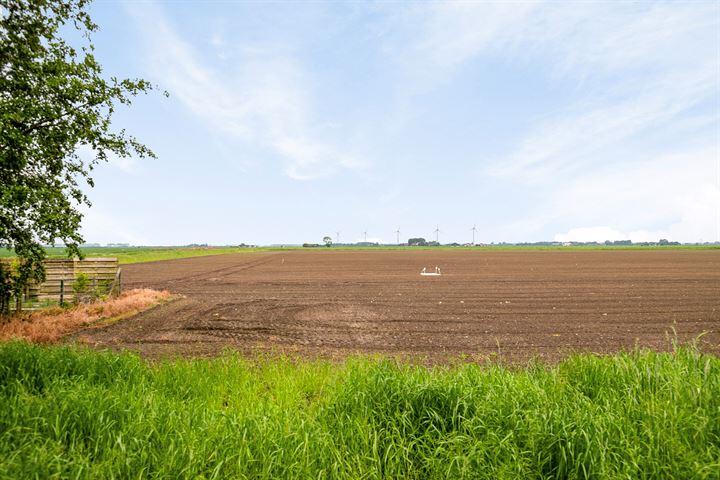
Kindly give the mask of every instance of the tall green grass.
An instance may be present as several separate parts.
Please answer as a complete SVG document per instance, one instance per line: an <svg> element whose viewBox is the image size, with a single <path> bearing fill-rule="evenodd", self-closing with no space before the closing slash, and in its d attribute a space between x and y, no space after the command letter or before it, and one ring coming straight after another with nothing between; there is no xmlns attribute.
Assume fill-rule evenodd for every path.
<svg viewBox="0 0 720 480"><path fill-rule="evenodd" d="M209 360L182 360L150 365L132 354L100 353L76 347L39 347L21 343L0 344L0 478L433 478L720 478L720 359L685 347L673 353L635 352L606 357L576 356L552 367L534 363L522 369L472 365L428 368L378 360L352 359L340 364L282 358L248 360L232 354Z"/></svg>

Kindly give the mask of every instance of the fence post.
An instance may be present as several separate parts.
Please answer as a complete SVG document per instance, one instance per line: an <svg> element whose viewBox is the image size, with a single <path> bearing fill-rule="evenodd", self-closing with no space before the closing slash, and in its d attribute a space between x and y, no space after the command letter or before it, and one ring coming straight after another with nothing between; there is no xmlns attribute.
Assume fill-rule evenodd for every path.
<svg viewBox="0 0 720 480"><path fill-rule="evenodd" d="M118 297L122 292L122 274L121 269L118 269Z"/></svg>
<svg viewBox="0 0 720 480"><path fill-rule="evenodd" d="M63 306L64 302L64 279L61 279L60 282L60 300L59 302L60 306Z"/></svg>

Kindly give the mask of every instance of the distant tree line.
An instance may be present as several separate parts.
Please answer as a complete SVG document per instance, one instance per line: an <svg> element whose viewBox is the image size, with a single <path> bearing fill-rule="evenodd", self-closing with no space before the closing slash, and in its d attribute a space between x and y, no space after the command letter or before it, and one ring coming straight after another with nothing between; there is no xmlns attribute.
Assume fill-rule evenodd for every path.
<svg viewBox="0 0 720 480"><path fill-rule="evenodd" d="M567 246L632 246L664 246L681 245L680 242L661 239L657 242L639 242L635 243L630 240L621 240L598 242L585 242L571 241L567 242L553 241L523 242L513 243L509 242L466 244L452 243L442 244L436 241L429 241L422 237L414 237L408 239L407 243L399 245L414 247L430 247L443 245L447 247L476 246L516 246L520 247ZM377 242L369 242L365 241L353 243L333 243L331 237L325 236L323 239L323 244L315 243L303 243L302 246L306 248L310 248L338 246L356 246L365 247L382 246ZM390 246L394 246L397 244L386 244Z"/></svg>
<svg viewBox="0 0 720 480"><path fill-rule="evenodd" d="M415 238L409 238L408 241L407 245L410 246L438 246L442 245L439 242L435 241L427 241L425 238L419 237Z"/></svg>

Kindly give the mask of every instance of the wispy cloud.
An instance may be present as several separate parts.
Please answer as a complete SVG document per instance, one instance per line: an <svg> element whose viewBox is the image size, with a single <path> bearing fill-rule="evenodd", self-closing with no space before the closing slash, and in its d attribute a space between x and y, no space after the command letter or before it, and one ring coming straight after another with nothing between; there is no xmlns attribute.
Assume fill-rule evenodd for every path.
<svg viewBox="0 0 720 480"><path fill-rule="evenodd" d="M449 2L435 3L412 10L404 18L414 22L400 22L399 33L391 37L387 50L394 52L398 63L414 80L415 92L430 88L456 73L462 64L500 55L507 61L520 63L540 60L555 75L572 79L585 86L589 80L597 80L575 104L536 120L536 124L519 142L514 150L496 160L487 170L489 174L537 179L584 161L592 163L605 147L614 147L634 136L650 129L663 127L700 103L720 94L718 45L720 41L720 10L715 3L688 3L610 4L606 2L575 4L556 2L528 1L524 2Z"/></svg>
<svg viewBox="0 0 720 480"><path fill-rule="evenodd" d="M578 225L556 238L618 236L640 240L661 235L680 240L715 239L720 205L720 180L716 180L720 150L718 101L720 97L720 8L715 2L665 2L635 3L589 2L578 3L532 1L528 2L446 2L423 5L404 15L396 34L390 35L386 51L392 52L399 69L405 71L415 87L405 90L405 95L422 95L461 74L464 65L493 58L520 65L541 63L548 79L576 85L569 104L560 105L530 122L530 127L515 133L516 140L508 150L478 164L483 177L502 177L504 181L548 192L540 215L516 219L497 230L521 240L554 224Z"/></svg>
<svg viewBox="0 0 720 480"><path fill-rule="evenodd" d="M711 63L705 68L685 73L667 73L658 79L648 80L632 94L589 99L572 107L566 112L542 120L521 141L512 153L488 168L487 172L494 175L520 177L536 181L547 179L568 168L583 168L589 164L608 161L608 150L618 148L638 134L654 129L671 128L681 115L718 92L717 75ZM625 160L634 153L629 146L624 146Z"/></svg>
<svg viewBox="0 0 720 480"><path fill-rule="evenodd" d="M271 232L275 223L291 223L316 208L319 199L344 199L324 202L323 217L298 221L293 231L334 228L347 231L348 240L362 227L395 238L391 233L399 222L408 236L424 232L437 221L447 224L448 240L456 222L477 222L487 241L589 237L686 240L715 239L720 211L720 136L720 8L716 2L560 2L552 0L520 0L352 4L245 4L240 8L171 8L164 2L127 2L125 6L142 41L127 41L131 53L145 61L149 71L140 73L171 93L171 110L188 112L201 129L191 140L207 142L208 150L227 161L214 170L196 167L195 156L206 145L153 141L165 159L178 158L185 161L177 179L201 174L208 180L197 188L204 199L236 194L227 169L242 168L245 198L260 198L275 186L284 192L256 208L258 225ZM237 202L225 201L213 211L218 218L237 215ZM178 114L158 130L186 127L187 117ZM302 184L279 179L279 175L302 181L335 176L329 181ZM152 108L147 114L161 124L166 108ZM216 238L230 238L225 226ZM197 217L208 216L207 209L198 209ZM283 239L259 235L271 243ZM133 163L115 165L132 171ZM466 227L457 236L470 238Z"/></svg>
<svg viewBox="0 0 720 480"><path fill-rule="evenodd" d="M518 43L519 37L530 18L540 5L538 1L521 2L431 2L418 4L390 17L391 26L388 30L382 50L400 69L400 95L411 96L428 91L457 73L458 67L484 53L501 50Z"/></svg>
<svg viewBox="0 0 720 480"><path fill-rule="evenodd" d="M423 70L436 75L425 75L421 80L436 80L439 76L455 73L452 69L459 65L485 56L498 54L507 60L520 62L541 59L558 74L579 77L617 72L622 69L653 75L655 68L683 65L691 66L716 51L719 8L712 2L688 2L683 4L664 2L629 3L599 2L568 3L543 0L530 0L518 2L493 1L475 2L436 2L421 4L391 18L392 25L383 50L402 67L416 73Z"/></svg>
<svg viewBox="0 0 720 480"><path fill-rule="evenodd" d="M450 67L464 62L476 56L482 51L503 49L517 42L519 32L523 26L526 26L540 5L539 1L528 1L526 2L441 2L430 4L427 11L423 12L424 20L424 31L422 36L413 46L412 50L420 57L437 67Z"/></svg>
<svg viewBox="0 0 720 480"><path fill-rule="evenodd" d="M203 61L193 47L178 34L160 7L153 4L143 4L142 8L130 3L128 10L146 39L148 60L157 82L215 131L234 139L238 139L272 152L283 160L285 173L293 179L306 180L329 176L343 169L360 167L364 164L334 142L319 135L313 115L313 109L307 93L310 89L306 71L294 59L281 53L254 48L238 47L243 55L241 67L232 72L217 70ZM216 45L221 44L227 49L227 41L218 35L211 35L211 42Z"/></svg>

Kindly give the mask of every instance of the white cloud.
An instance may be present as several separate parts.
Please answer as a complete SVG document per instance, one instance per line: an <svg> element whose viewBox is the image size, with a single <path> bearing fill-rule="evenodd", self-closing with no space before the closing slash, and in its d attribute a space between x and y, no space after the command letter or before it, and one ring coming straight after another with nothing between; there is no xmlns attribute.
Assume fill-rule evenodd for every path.
<svg viewBox="0 0 720 480"><path fill-rule="evenodd" d="M307 180L331 175L338 166L346 168L354 168L362 166L360 162L350 156L337 151L324 144L301 138L285 138L280 135L273 145L276 150L293 161L286 167L285 172L289 177L299 180Z"/></svg>
<svg viewBox="0 0 720 480"><path fill-rule="evenodd" d="M505 42L527 50L518 54L543 59L561 75L582 79L591 76L600 78L603 87L600 93L589 93L575 105L539 119L509 155L499 159L486 171L491 174L537 180L552 176L565 169L593 163L609 148L615 147L644 132L670 127L701 102L708 101L720 93L719 71L720 56L716 47L719 41L720 17L717 7L705 4L660 4L648 6L625 6L594 3L575 9L556 2L541 6L519 19L505 36L514 38ZM475 55L482 53L482 49L476 49Z"/></svg>
<svg viewBox="0 0 720 480"><path fill-rule="evenodd" d="M558 107L533 122L528 130L518 132L514 146L479 168L484 176L495 176L515 185L548 192L546 202L534 209L545 213L514 220L496 230L520 240L556 225L578 225L557 235L556 239L584 238L596 240L630 238L637 241L662 238L684 241L718 240L720 199L718 116L717 99L720 95L720 10L714 2L596 3L538 2L443 2L417 8L397 22L399 33L390 36L386 49L413 85L405 95L424 93L461 72L462 65L493 58L516 64L542 65L550 80L576 81L575 103ZM653 155L662 148L673 154Z"/></svg>
<svg viewBox="0 0 720 480"><path fill-rule="evenodd" d="M390 35L384 50L402 66L415 72L450 69L483 55L498 54L509 60L545 59L559 74L580 77L617 71L621 69L642 72L654 67L695 63L713 50L718 37L718 8L711 2L638 4L598 2L571 3L537 0L519 2L492 1L474 2L439 2L423 4L394 18Z"/></svg>
<svg viewBox="0 0 720 480"><path fill-rule="evenodd" d="M516 2L502 2L440 2L429 5L423 34L413 49L418 56L438 67L449 67L465 62L484 50L506 48L511 44L515 43L522 27L528 24L540 4L538 1Z"/></svg>
<svg viewBox="0 0 720 480"><path fill-rule="evenodd" d="M720 155L717 108L712 109L720 95L720 11L715 3L689 2L684 3L560 2L550 1L494 2L424 2L392 11L380 28L385 58L395 70L377 72L395 95L386 105L372 105L373 119L353 122L361 132L364 128L368 151L382 151L389 167L372 173L391 177L396 158L425 155L413 150L414 138L401 138L409 132L401 128L389 135L387 126L409 106L432 116L438 96L425 103L420 96L469 71L463 68L474 62L472 73L480 75L485 59L493 70L499 62L525 67L533 79L577 87L571 94L558 96L576 103L546 108L542 118L523 118L522 127L497 143L516 140L509 149L494 156L488 166L486 152L461 145L463 151L478 151L477 168L510 190L527 188L534 199L545 193L545 200L526 207L526 218L511 206L496 208L515 216L494 230L501 240L525 240L534 233L566 239L570 235L656 240L660 238L690 241L716 239L720 190L715 161ZM313 93L318 82L280 45L234 45L227 29L204 37L212 46L208 57L188 43L157 6L144 4L128 6L145 37L154 80L213 130L229 150L235 147L229 138L272 152L282 163L282 172L297 180L315 179L364 166L354 153L344 148L342 120L320 117ZM406 176L432 175L432 167L419 164ZM327 60L318 73L325 76L334 58L318 57ZM454 169L452 154L436 162ZM226 61L213 63L214 54L221 49ZM466 79L458 78L458 87L471 91ZM323 55L329 50L314 48L307 53ZM392 151L396 145L410 145L406 151ZM386 12L396 7L378 7ZM385 208L378 218L389 215Z"/></svg>
<svg viewBox="0 0 720 480"><path fill-rule="evenodd" d="M259 146L273 152L284 160L286 174L295 179L305 180L329 176L343 169L356 168L364 164L331 141L318 135L308 95L310 81L301 66L290 57L250 47L238 47L242 60L237 73L217 72L200 60L196 52L173 28L160 9L153 4L129 5L128 10L147 39L148 55L156 80L192 112L221 134ZM228 46L226 39L212 37L212 44Z"/></svg>
<svg viewBox="0 0 720 480"><path fill-rule="evenodd" d="M574 228L565 233L555 235L554 240L562 242L590 242L594 241L601 242L607 241L626 240L630 238L627 235L610 227L604 226L597 227L586 227Z"/></svg>
<svg viewBox="0 0 720 480"><path fill-rule="evenodd" d="M551 176L564 169L595 162L609 148L614 148L638 134L653 128L665 128L681 114L711 96L717 88L717 72L708 71L673 76L645 86L644 91L617 101L600 101L594 106L578 106L568 113L548 119L539 124L520 143L513 153L487 171L497 175L530 178L536 180Z"/></svg>
<svg viewBox="0 0 720 480"><path fill-rule="evenodd" d="M390 36L385 49L404 73L403 96L425 91L458 72L461 65L487 57L500 56L507 62L542 62L543 67L556 75L581 82L591 77L597 83L575 104L537 119L534 126L522 135L515 148L484 167L486 174L539 181L565 169L596 162L605 149L615 147L644 132L671 127L694 107L720 95L720 55L716 46L720 43L720 11L714 3L648 3L642 4L595 2L571 3L546 1L492 2L444 2L424 4L395 20L396 33Z"/></svg>
<svg viewBox="0 0 720 480"><path fill-rule="evenodd" d="M637 241L657 240L661 238L686 242L720 240L720 186L718 156L715 148L710 147L693 152L685 152L654 158L619 168L610 168L574 179L571 183L551 197L544 209L548 213L543 220L547 224L557 221L579 224L587 224L588 220L609 226L614 232L622 232L622 236Z"/></svg>
<svg viewBox="0 0 720 480"><path fill-rule="evenodd" d="M539 5L537 1L521 2L431 2L417 4L413 7L404 7L400 14L392 14L384 35L383 54L399 67L398 96L404 101L413 96L427 92L456 74L460 66L485 52L503 49L517 43L518 35Z"/></svg>

